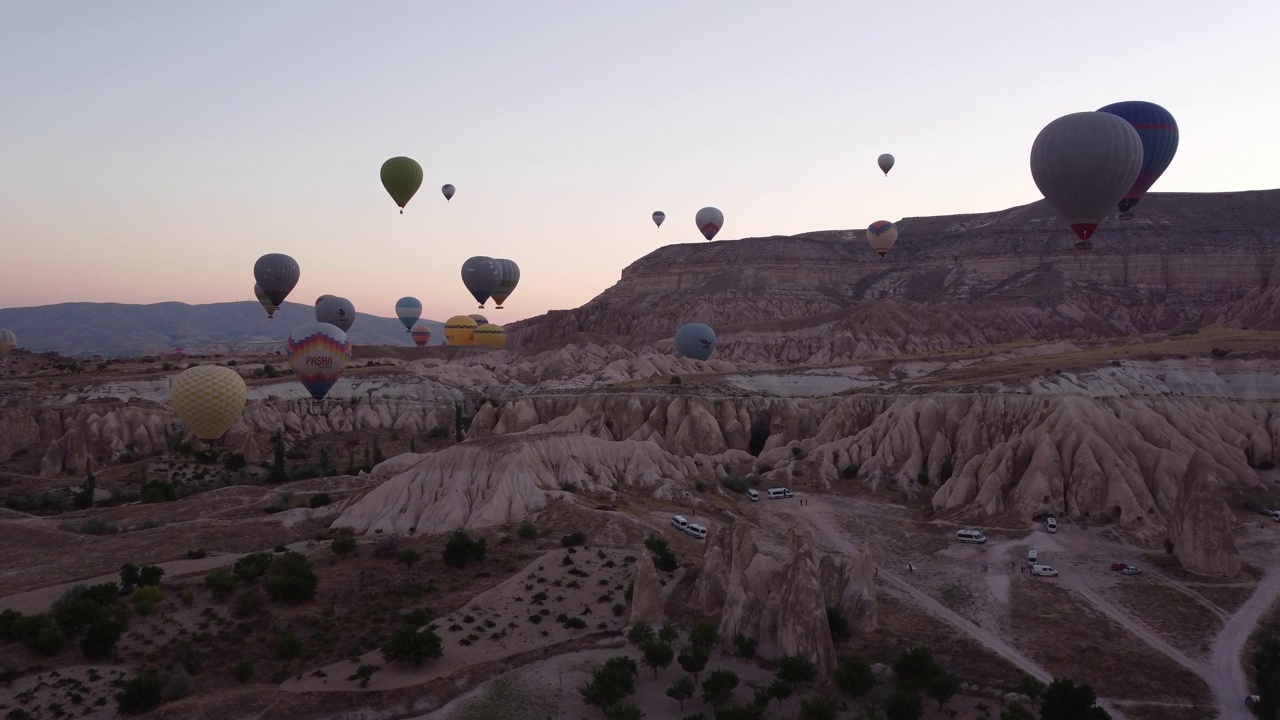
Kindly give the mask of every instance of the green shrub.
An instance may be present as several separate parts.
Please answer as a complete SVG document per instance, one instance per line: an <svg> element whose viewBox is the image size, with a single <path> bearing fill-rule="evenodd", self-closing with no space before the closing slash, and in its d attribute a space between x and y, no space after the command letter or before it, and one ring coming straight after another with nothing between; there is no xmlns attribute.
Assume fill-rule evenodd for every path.
<svg viewBox="0 0 1280 720"><path fill-rule="evenodd" d="M472 562L482 562L485 558L487 551L485 538L473 539L463 531L456 531L447 542L443 554L443 560L446 566L456 568L462 568Z"/></svg>
<svg viewBox="0 0 1280 720"><path fill-rule="evenodd" d="M309 560L302 554L290 551L277 555L271 563L265 583L266 592L274 601L295 604L308 601L314 598L318 583L318 579Z"/></svg>
<svg viewBox="0 0 1280 720"><path fill-rule="evenodd" d="M255 668L253 663L248 660L242 660L233 667L231 673L234 679L242 684L247 683L253 677Z"/></svg>
<svg viewBox="0 0 1280 720"><path fill-rule="evenodd" d="M850 464L843 468L841 472L842 477L849 479L856 478L860 470L860 466L856 464Z"/></svg>
<svg viewBox="0 0 1280 720"><path fill-rule="evenodd" d="M572 547L585 544L587 538L585 533L578 531L562 536L561 541L561 545L564 547Z"/></svg>
<svg viewBox="0 0 1280 720"><path fill-rule="evenodd" d="M313 495L308 499L308 506L313 509L322 507L331 504L332 500L328 493L321 492Z"/></svg>
<svg viewBox="0 0 1280 720"><path fill-rule="evenodd" d="M215 568L207 573L204 578L203 583L209 590L214 599L219 600L225 599L233 593L237 584L236 578L231 571L225 568Z"/></svg>
<svg viewBox="0 0 1280 720"><path fill-rule="evenodd" d="M166 683L164 677L155 672L144 672L127 681L120 682L121 691L116 695L118 710L121 714L138 714L146 712L158 706L162 701Z"/></svg>
<svg viewBox="0 0 1280 720"><path fill-rule="evenodd" d="M520 524L517 535L523 539L530 539L535 538L538 534L538 529L536 525L531 522L524 522Z"/></svg>

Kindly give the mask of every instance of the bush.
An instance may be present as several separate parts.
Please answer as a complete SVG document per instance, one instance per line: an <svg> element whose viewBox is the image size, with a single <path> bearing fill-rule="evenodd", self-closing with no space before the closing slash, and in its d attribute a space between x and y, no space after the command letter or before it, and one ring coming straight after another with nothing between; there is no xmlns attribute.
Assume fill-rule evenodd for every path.
<svg viewBox="0 0 1280 720"><path fill-rule="evenodd" d="M407 663L416 666L422 665L426 660L442 657L442 640L431 626L420 629L414 625L405 625L395 631L389 641L382 649L383 656L387 661Z"/></svg>
<svg viewBox="0 0 1280 720"><path fill-rule="evenodd" d="M238 595L233 605L231 612L234 617L241 618L246 618L254 615L261 611L264 605L264 601L261 593L254 589L250 589Z"/></svg>
<svg viewBox="0 0 1280 720"><path fill-rule="evenodd" d="M585 533L579 531L564 535L561 539L561 545L564 547L570 547L579 546L585 544L587 539Z"/></svg>
<svg viewBox="0 0 1280 720"><path fill-rule="evenodd" d="M839 701L835 698L823 695L805 698L801 701L800 716L801 720L836 720L840 707Z"/></svg>
<svg viewBox="0 0 1280 720"><path fill-rule="evenodd" d="M121 531L118 525L100 518L95 517L85 520L80 527L80 532L85 534L96 535L106 535L117 534Z"/></svg>
<svg viewBox="0 0 1280 720"><path fill-rule="evenodd" d="M144 672L127 681L119 681L121 690L116 696L118 711L123 714L138 714L146 712L158 706L162 701L166 683L164 678L156 672Z"/></svg>
<svg viewBox="0 0 1280 720"><path fill-rule="evenodd" d="M839 659L833 675L834 683L838 689L855 698L864 696L874 688L876 680L871 664L865 659L854 657L843 657Z"/></svg>
<svg viewBox="0 0 1280 720"><path fill-rule="evenodd" d="M420 561L421 557L419 553L411 548L404 548L397 556L396 561L401 564L405 565L407 568L411 569L413 565Z"/></svg>
<svg viewBox="0 0 1280 720"><path fill-rule="evenodd" d="M401 547L401 538L397 535L386 535L376 539L374 543L373 555L377 558L388 559L394 559L398 557ZM350 531L346 527L339 532Z"/></svg>
<svg viewBox="0 0 1280 720"><path fill-rule="evenodd" d="M234 563L233 572L237 580L244 582L250 582L262 576L270 566L273 557L267 553L251 553L240 558Z"/></svg>
<svg viewBox="0 0 1280 720"><path fill-rule="evenodd" d="M247 467L247 461L243 453L229 453L224 460L224 468L231 472L237 472Z"/></svg>
<svg viewBox="0 0 1280 720"><path fill-rule="evenodd" d="M735 656L739 658L749 659L755 657L757 646L757 640L740 633L731 638L735 648Z"/></svg>
<svg viewBox="0 0 1280 720"><path fill-rule="evenodd" d="M303 648L303 643L295 634L287 630L278 635L275 640L273 649L277 659L286 661L294 659L301 655Z"/></svg>
<svg viewBox="0 0 1280 720"><path fill-rule="evenodd" d="M331 543L331 550L341 558L344 558L356 550L358 543L353 533L345 529L338 533Z"/></svg>
<svg viewBox="0 0 1280 720"><path fill-rule="evenodd" d="M934 672L936 666L930 649L922 646L915 646L901 653L894 661L892 667L897 677L903 680L923 680Z"/></svg>
<svg viewBox="0 0 1280 720"><path fill-rule="evenodd" d="M638 673L638 669L634 660L624 656L616 656L608 660L593 673L591 680L579 688L579 693L587 704L606 709L635 692L635 678Z"/></svg>
<svg viewBox="0 0 1280 720"><path fill-rule="evenodd" d="M158 566L152 565L140 567L138 574L137 585L145 587L150 586L158 586L165 573L164 569Z"/></svg>
<svg viewBox="0 0 1280 720"><path fill-rule="evenodd" d="M322 492L312 495L308 500L308 506L313 509L329 505L332 501L331 496L327 493Z"/></svg>
<svg viewBox="0 0 1280 720"><path fill-rule="evenodd" d="M690 630L689 637L690 644L696 649L708 651L712 648L719 642L720 638L717 626L709 621L704 621L697 624Z"/></svg>
<svg viewBox="0 0 1280 720"><path fill-rule="evenodd" d="M456 568L462 568L472 562L482 562L487 554L486 542L483 538L473 539L463 531L457 531L448 539L443 555L443 559L446 566Z"/></svg>
<svg viewBox="0 0 1280 720"><path fill-rule="evenodd" d="M140 494L141 500L144 504L173 501L176 497L175 487L168 482L156 480L144 483L141 487Z"/></svg>
<svg viewBox="0 0 1280 720"><path fill-rule="evenodd" d="M785 655L779 658L777 676L781 680L792 685L797 685L815 680L818 672L813 661L803 655Z"/></svg>
<svg viewBox="0 0 1280 720"><path fill-rule="evenodd" d="M163 598L163 593L158 586L142 586L135 589L130 596L130 600L133 604L139 615L146 616L151 614L159 603Z"/></svg>
<svg viewBox="0 0 1280 720"><path fill-rule="evenodd" d="M851 464L843 468L841 472L842 477L849 479L856 478L860 470L860 466L856 464Z"/></svg>
<svg viewBox="0 0 1280 720"><path fill-rule="evenodd" d="M219 600L225 599L233 593L237 584L236 578L227 568L216 568L206 574L203 581L204 586L209 590L214 599Z"/></svg>
<svg viewBox="0 0 1280 720"><path fill-rule="evenodd" d="M248 660L242 660L233 667L231 673L233 678L242 684L247 683L253 677L255 668L253 663Z"/></svg>
<svg viewBox="0 0 1280 720"><path fill-rule="evenodd" d="M900 683L886 699L883 708L888 720L919 720L923 714L922 698L912 682Z"/></svg>
<svg viewBox="0 0 1280 720"><path fill-rule="evenodd" d="M653 554L653 559L658 570L665 572L673 572L679 567L677 559L665 540L651 535L645 540L645 545Z"/></svg>
<svg viewBox="0 0 1280 720"><path fill-rule="evenodd" d="M186 558L195 560L198 559L204 559L207 555L205 548L198 548L196 549L189 549L186 554Z"/></svg>
<svg viewBox="0 0 1280 720"><path fill-rule="evenodd" d="M538 534L538 529L536 525L530 522L524 522L520 524L517 534L521 539L530 539L535 538Z"/></svg>
<svg viewBox="0 0 1280 720"><path fill-rule="evenodd" d="M702 697L705 702L715 707L725 704L729 701L735 688L739 683L739 678L736 673L728 670L719 669L709 673L708 677L702 682Z"/></svg>
<svg viewBox="0 0 1280 720"><path fill-rule="evenodd" d="M295 604L308 601L314 598L318 583L318 579L309 560L303 555L291 551L279 555L272 561L265 585L267 593L274 601Z"/></svg>

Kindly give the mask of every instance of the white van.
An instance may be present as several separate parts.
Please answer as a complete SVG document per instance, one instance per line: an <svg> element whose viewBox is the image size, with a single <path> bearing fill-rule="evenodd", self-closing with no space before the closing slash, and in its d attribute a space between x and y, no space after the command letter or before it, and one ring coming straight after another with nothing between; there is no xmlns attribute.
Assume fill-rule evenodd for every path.
<svg viewBox="0 0 1280 720"><path fill-rule="evenodd" d="M706 539L708 532L706 527L696 524L689 524L684 529L687 534L699 539Z"/></svg>
<svg viewBox="0 0 1280 720"><path fill-rule="evenodd" d="M1038 560L1038 552L1036 548L1032 548L1028 550L1027 559L1028 564L1035 565Z"/></svg>
<svg viewBox="0 0 1280 720"><path fill-rule="evenodd" d="M978 543L981 544L986 542L987 538L980 531L973 529L964 529L957 531L956 536L959 541L964 542Z"/></svg>
<svg viewBox="0 0 1280 720"><path fill-rule="evenodd" d="M686 518L680 515L674 515L671 519L671 524L678 529L686 531L690 524Z"/></svg>
<svg viewBox="0 0 1280 720"><path fill-rule="evenodd" d="M1046 528L1049 533L1056 533L1057 527L1057 522L1055 517L1049 516L1046 522Z"/></svg>
<svg viewBox="0 0 1280 720"><path fill-rule="evenodd" d="M758 502L760 498L758 491L754 489L748 489L746 493L750 501L754 502Z"/></svg>
<svg viewBox="0 0 1280 720"><path fill-rule="evenodd" d="M1033 564L1031 567L1031 574L1037 576L1054 577L1058 576L1058 572L1050 566L1038 564Z"/></svg>
<svg viewBox="0 0 1280 720"><path fill-rule="evenodd" d="M787 488L772 488L767 491L768 495L771 499L780 499L789 498L793 496L791 491Z"/></svg>

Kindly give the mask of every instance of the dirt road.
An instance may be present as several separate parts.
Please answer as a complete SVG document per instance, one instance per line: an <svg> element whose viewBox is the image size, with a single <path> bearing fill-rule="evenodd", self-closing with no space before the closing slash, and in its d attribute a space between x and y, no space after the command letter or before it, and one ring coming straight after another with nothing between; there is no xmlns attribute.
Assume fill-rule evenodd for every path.
<svg viewBox="0 0 1280 720"><path fill-rule="evenodd" d="M1209 682L1215 693L1219 709L1219 720L1249 720L1254 716L1243 706L1248 687L1242 653L1246 643L1262 616L1280 596L1280 568L1272 565L1259 582L1253 594L1225 624L1215 639L1211 653Z"/></svg>

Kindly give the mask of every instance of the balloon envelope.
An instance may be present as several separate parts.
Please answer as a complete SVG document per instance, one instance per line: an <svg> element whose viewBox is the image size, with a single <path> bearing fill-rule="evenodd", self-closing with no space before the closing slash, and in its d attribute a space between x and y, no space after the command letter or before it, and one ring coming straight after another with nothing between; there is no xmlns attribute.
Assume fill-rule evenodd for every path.
<svg viewBox="0 0 1280 720"><path fill-rule="evenodd" d="M498 287L502 279L502 271L497 263L493 258L486 256L474 256L465 261L461 270L461 276L464 284L482 308L491 295Z"/></svg>
<svg viewBox="0 0 1280 720"><path fill-rule="evenodd" d="M488 323L478 325L474 333L474 344L488 347L496 349L502 349L505 344L505 331L500 325Z"/></svg>
<svg viewBox="0 0 1280 720"><path fill-rule="evenodd" d="M467 316L476 321L477 325L483 325L489 322L487 318L483 315L479 314L470 314Z"/></svg>
<svg viewBox="0 0 1280 720"><path fill-rule="evenodd" d="M287 296L297 284L300 276L300 269L297 262L290 256L276 253L261 256L256 262L254 268L255 279L265 295L276 308L280 307Z"/></svg>
<svg viewBox="0 0 1280 720"><path fill-rule="evenodd" d="M492 293L492 297L498 309L502 309L503 304L516 288L520 278L520 268L514 261L507 259L496 259L501 272L501 278L497 287Z"/></svg>
<svg viewBox="0 0 1280 720"><path fill-rule="evenodd" d="M682 356L700 360L707 360L714 351L716 336L712 328L704 324L698 323L689 323L680 327L675 336L675 344L677 352Z"/></svg>
<svg viewBox="0 0 1280 720"><path fill-rule="evenodd" d="M409 332L421 317L422 305L418 299L411 297L403 297L396 302L395 311L398 318L406 328Z"/></svg>
<svg viewBox="0 0 1280 720"><path fill-rule="evenodd" d="M171 403L175 412L197 438L211 440L221 437L241 414L246 403L247 391L246 384L237 372L229 368L211 365L190 367L174 378L171 385Z"/></svg>
<svg viewBox="0 0 1280 720"><path fill-rule="evenodd" d="M323 296L316 306L316 322L333 324L345 333L349 331L356 317L355 309L350 300L335 296Z"/></svg>
<svg viewBox="0 0 1280 720"><path fill-rule="evenodd" d="M652 214L652 220L659 228L664 221L666 216L663 211L657 211Z"/></svg>
<svg viewBox="0 0 1280 720"><path fill-rule="evenodd" d="M877 160L878 166L886 176L894 165L895 159L893 155L886 153L879 156Z"/></svg>
<svg viewBox="0 0 1280 720"><path fill-rule="evenodd" d="M255 283L254 288L254 292L257 299L267 312L269 318L273 318L274 313L277 307L270 299L262 289L260 284Z"/></svg>
<svg viewBox="0 0 1280 720"><path fill-rule="evenodd" d="M469 345L474 344L474 335L478 325L475 320L465 314L449 318L446 322L444 328L446 340L450 346Z"/></svg>
<svg viewBox="0 0 1280 720"><path fill-rule="evenodd" d="M455 187L451 184L445 184L442 188L442 193L446 198L449 202L454 195L456 191Z"/></svg>
<svg viewBox="0 0 1280 720"><path fill-rule="evenodd" d="M1175 119L1166 109L1153 103L1142 101L1126 101L1105 106L1098 111L1113 114L1127 121L1137 132L1142 144L1143 160L1138 177L1118 205L1120 212L1126 212L1139 202L1168 167L1176 153L1179 141L1179 130Z"/></svg>
<svg viewBox="0 0 1280 720"><path fill-rule="evenodd" d="M420 187L423 179L423 172L421 166L415 161L410 158L401 156L389 159L382 165L380 173L382 183L387 192L401 209L401 214L406 205Z"/></svg>
<svg viewBox="0 0 1280 720"><path fill-rule="evenodd" d="M1042 129L1032 145L1030 163L1034 181L1046 199L1057 211L1081 240L1088 240L1113 206L1117 205L1133 185L1141 169L1143 158L1141 138L1130 124L1116 115L1100 112L1078 112L1058 118Z"/></svg>
<svg viewBox="0 0 1280 720"><path fill-rule="evenodd" d="M352 354L351 342L342 330L332 324L316 322L296 327L285 342L287 360L301 383L315 399L322 399L343 374Z"/></svg>
<svg viewBox="0 0 1280 720"><path fill-rule="evenodd" d="M881 220L873 223L868 227L866 235L869 243L875 252L884 257L894 244L898 236L898 230L893 223Z"/></svg>
<svg viewBox="0 0 1280 720"><path fill-rule="evenodd" d="M16 336L11 330L0 328L0 357L4 357L8 355L13 348L17 346L17 340Z"/></svg>
<svg viewBox="0 0 1280 720"><path fill-rule="evenodd" d="M411 331L411 336L413 341L417 346L422 347L428 344L432 334L430 328L424 325L415 325Z"/></svg>
<svg viewBox="0 0 1280 720"><path fill-rule="evenodd" d="M695 219L696 225L700 231L708 241L712 240L722 227L724 222L724 217L722 212L718 209L714 207L704 207L697 212Z"/></svg>

